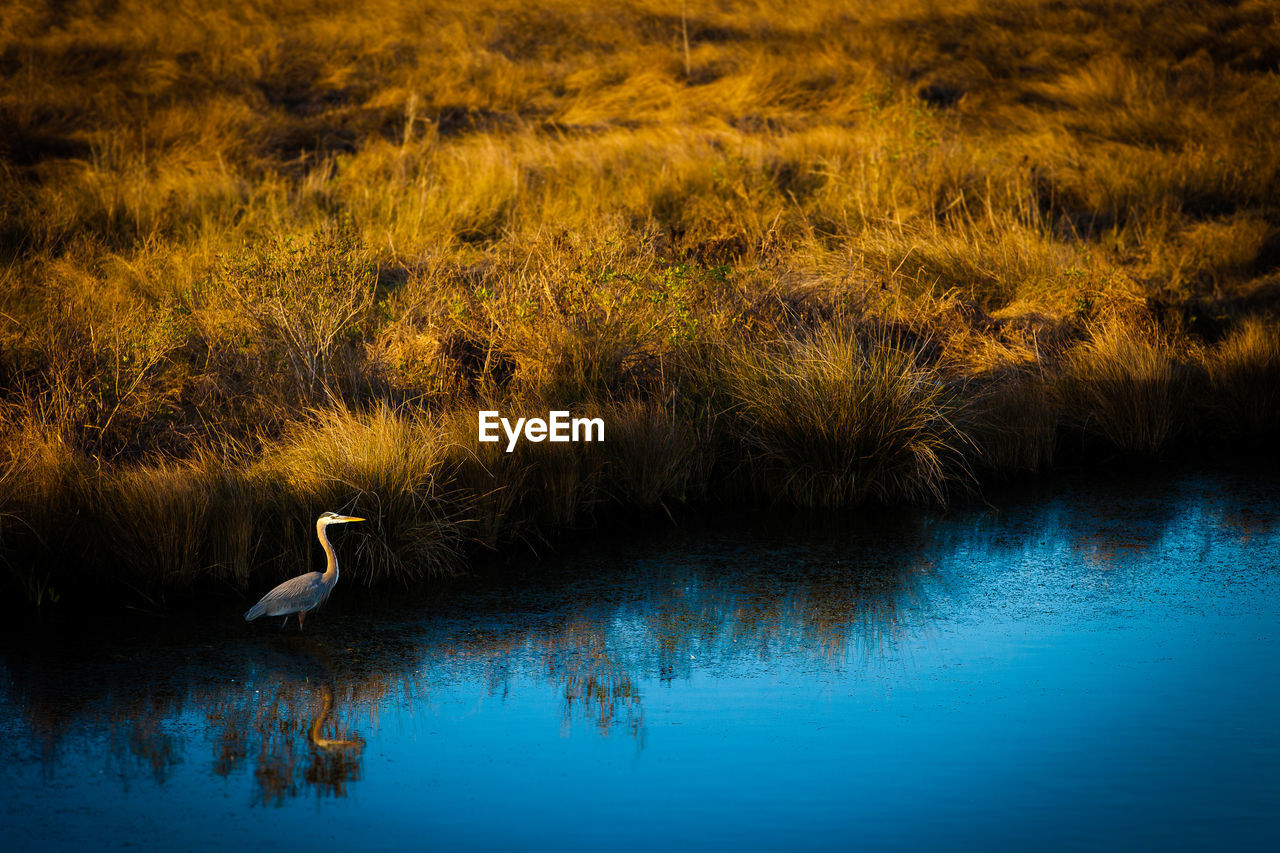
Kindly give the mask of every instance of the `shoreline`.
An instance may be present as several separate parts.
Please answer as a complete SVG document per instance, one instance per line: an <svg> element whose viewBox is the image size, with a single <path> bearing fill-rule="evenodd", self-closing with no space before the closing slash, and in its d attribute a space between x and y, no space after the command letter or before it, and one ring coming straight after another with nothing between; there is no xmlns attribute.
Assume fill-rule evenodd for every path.
<svg viewBox="0 0 1280 853"><path fill-rule="evenodd" d="M448 555L432 554L433 564L379 573L365 562L370 557L407 561L427 543L402 536L399 553L389 551L390 542L370 542L417 520L412 517L372 518L372 533L361 532L336 539L346 587L362 599L404 591L423 591L459 578L469 583L503 583L510 571L523 572L545 559L558 560L604 539L642 540L654 526L671 531L739 524L754 519L770 527L786 519L802 525L859 523L867 515L894 520L920 512L971 511L984 505L996 512L1006 500L1022 503L1079 481L1181 478L1197 470L1224 471L1280 465L1259 445L1230 448L1219 444L1210 452L1188 446L1161 457L1113 456L1106 460L1078 455L1042 471L988 472L985 480L968 482L949 502L867 502L822 507L761 501L725 482L707 489L699 501L628 505L602 499L579 505L579 513L554 528L527 514L517 520L482 516L498 510L471 497L471 514L439 504L425 510L438 531L444 515L453 512L454 528L447 532ZM123 542L104 539L63 540L60 546L76 556L54 565L49 551L30 547L23 552L10 515L2 538L9 590L26 591L13 569L26 559L34 571L44 571L42 601L9 596L9 612L30 617L80 614L108 603L162 616L202 609L201 601L240 602L286 578L313 569L317 551L309 515L289 515L283 505L257 505L246 517L238 519L213 506L211 515L241 529L240 542L257 544L220 565L198 565L193 561L210 552L210 526L185 532L205 537L179 543L179 552L156 518L144 518ZM184 555L189 561L164 573L120 572L125 558L151 548L150 566L158 566L166 553ZM105 531L102 509L87 504L63 508L61 517L78 516L79 531ZM485 544L474 537L481 531L491 532L508 522L525 535ZM347 500L362 512L378 503L367 493ZM284 533L269 543L269 525L280 525ZM98 497L120 485L110 479ZM241 508L249 507L244 490L238 492ZM73 594L52 596L60 584ZM508 502L508 511L519 511L521 502ZM89 491L82 482L75 487L80 496ZM213 475L226 482L228 471ZM111 518L127 514L116 507Z"/></svg>
<svg viewBox="0 0 1280 853"><path fill-rule="evenodd" d="M926 527L957 515L999 524L1006 512L1031 513L1075 490L1095 491L1109 483L1122 495L1207 479L1264 486L1269 475L1280 474L1280 460L1264 453L1222 454L1207 458L1184 458L1107 467L1075 465L994 485L985 495L972 494L946 507L876 505L838 509L713 505L686 508L673 519L659 510L640 518L617 510L590 526L562 532L536 554L524 548L477 555L484 561L457 574L368 587L360 582L353 543L338 543L344 574L339 593L322 608L348 619L384 606L403 616L421 607L424 613L441 611L455 595L501 595L503 590L531 582L578 583L566 569L602 551L623 561L636 549L663 548L674 542L741 533L751 539L790 541L815 536L820 542L831 536L872 540L889 532L891 541L922 523ZM241 612L264 588L235 589L219 585L185 590L186 594L160 605L122 599L92 600L77 598L43 609L9 606L7 627L0 636L7 643L41 642L40 637L124 634L162 629L178 637L223 636L188 621L195 616L201 625L221 624L232 636L297 637L297 631L278 632L242 622ZM262 584L275 583L271 577L262 577Z"/></svg>

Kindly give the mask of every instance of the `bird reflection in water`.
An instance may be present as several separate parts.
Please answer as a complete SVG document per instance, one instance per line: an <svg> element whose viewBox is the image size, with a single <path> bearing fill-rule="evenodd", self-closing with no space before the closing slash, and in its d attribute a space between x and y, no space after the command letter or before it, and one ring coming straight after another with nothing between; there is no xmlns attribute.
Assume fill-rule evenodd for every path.
<svg viewBox="0 0 1280 853"><path fill-rule="evenodd" d="M256 803L278 805L309 790L318 795L346 796L348 784L360 779L365 741L352 730L341 707L335 707L335 691L322 648L293 644L287 656L276 653L263 681L274 681L272 688L224 694L209 702L207 717L215 732L216 753L213 772L228 777L252 753ZM359 701L360 687L352 685L342 695L343 704Z"/></svg>
<svg viewBox="0 0 1280 853"><path fill-rule="evenodd" d="M267 714L262 720L265 730L255 760L254 778L256 785L255 802L277 805L309 789L319 795L346 796L348 784L360 779L364 741L329 720L333 707L333 691L330 685L322 684L315 689L310 698L320 697L320 707L314 710L309 723L288 714ZM281 711L288 703L272 705L272 711Z"/></svg>

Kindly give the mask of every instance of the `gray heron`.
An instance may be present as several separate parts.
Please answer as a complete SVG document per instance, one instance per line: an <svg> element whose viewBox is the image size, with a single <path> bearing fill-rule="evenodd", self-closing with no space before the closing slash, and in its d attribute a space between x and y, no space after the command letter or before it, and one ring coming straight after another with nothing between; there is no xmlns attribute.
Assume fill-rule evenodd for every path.
<svg viewBox="0 0 1280 853"><path fill-rule="evenodd" d="M287 626L288 616L297 613L300 631L303 626L306 613L323 603L327 599L338 579L338 563L335 552L326 535L326 528L332 524L365 521L363 518L339 515L333 512L325 512L317 519L316 526L317 535L327 556L327 566L324 572L310 572L281 583L265 595L245 613L244 619L249 622L261 616L285 615L282 627Z"/></svg>

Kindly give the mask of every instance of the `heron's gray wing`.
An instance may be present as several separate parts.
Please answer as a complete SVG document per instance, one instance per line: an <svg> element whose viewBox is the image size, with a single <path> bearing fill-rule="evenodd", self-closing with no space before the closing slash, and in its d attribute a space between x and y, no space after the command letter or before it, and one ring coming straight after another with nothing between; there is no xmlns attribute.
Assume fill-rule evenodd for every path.
<svg viewBox="0 0 1280 853"><path fill-rule="evenodd" d="M314 607L324 599L326 590L322 582L322 572L311 572L289 580L282 583L269 592L244 615L247 622L264 615L271 616L291 614Z"/></svg>

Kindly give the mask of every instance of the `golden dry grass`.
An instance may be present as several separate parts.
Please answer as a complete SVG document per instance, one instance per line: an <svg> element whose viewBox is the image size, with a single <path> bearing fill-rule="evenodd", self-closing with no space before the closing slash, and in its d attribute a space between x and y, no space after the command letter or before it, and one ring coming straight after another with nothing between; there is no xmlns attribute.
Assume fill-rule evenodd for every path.
<svg viewBox="0 0 1280 853"><path fill-rule="evenodd" d="M314 512L331 502L387 516L357 537L369 580L419 576L460 565L470 547L536 543L612 508L661 508L733 494L745 475L756 499L817 503L944 496L960 472L1013 473L1084 454L1158 454L1210 446L1224 432L1264 445L1276 437L1276 314L1280 299L1280 17L1262 0L1077 2L630 2L603 7L578 0L354 3L58 4L22 0L0 9L0 477L0 550L25 601L48 601L53 576L70 558L48 543L68 522L104 564L142 566L139 576L241 586L296 564ZM511 456L474 442L474 411L482 405L519 415L558 407L600 411L614 428L603 448L526 447ZM866 371L877 372L878 406L909 398L924 443L853 439L870 417L856 406ZM822 380L813 348L865 353ZM110 521L134 510L174 520L153 529ZM848 403L836 428L818 397ZM151 598L167 585L127 581Z"/></svg>

